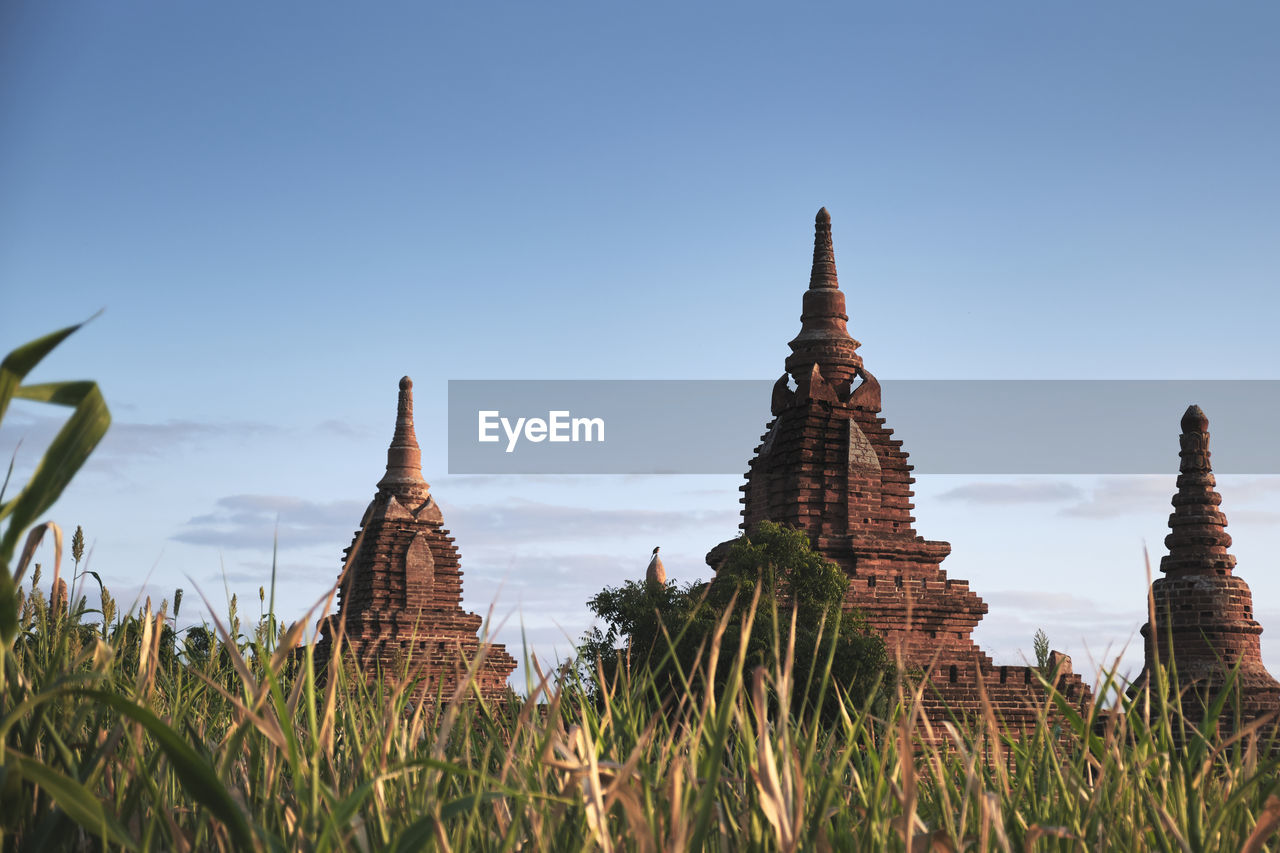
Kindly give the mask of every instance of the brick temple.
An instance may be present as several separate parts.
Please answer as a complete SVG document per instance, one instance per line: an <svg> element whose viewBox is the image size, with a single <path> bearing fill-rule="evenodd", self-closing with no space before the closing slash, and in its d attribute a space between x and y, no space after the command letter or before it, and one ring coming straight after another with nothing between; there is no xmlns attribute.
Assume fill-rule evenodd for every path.
<svg viewBox="0 0 1280 853"><path fill-rule="evenodd" d="M482 644L477 635L482 618L461 608L462 575L459 554L421 472L421 455L413 423L412 381L406 376L400 382L396 424L386 468L346 555L350 561L339 585L337 614L322 619L315 655L321 666L328 660L340 624L345 625L346 651L366 674L399 672L407 660L411 675L425 677L418 695L434 695L438 688L447 699L472 662L483 652L484 657L475 681L485 698L498 698L508 693L507 678L517 664L502 645Z"/></svg>
<svg viewBox="0 0 1280 853"><path fill-rule="evenodd" d="M1208 419L1198 405L1189 407L1181 420L1180 465L1165 544L1168 549L1159 566L1163 576L1152 583L1151 594L1156 630L1148 623L1142 627L1146 663L1138 684L1149 678L1158 659L1175 665L1179 686L1185 689L1181 703L1186 717L1195 724L1203 720L1205 701L1221 693L1229 670L1239 667L1236 679L1241 722L1248 723L1270 713L1280 712L1280 686L1262 664L1260 645L1261 626L1253 617L1252 594L1246 582L1234 574L1237 559L1227 550L1232 545L1210 461ZM1234 702L1223 711L1227 720L1234 720Z"/></svg>
<svg viewBox="0 0 1280 853"><path fill-rule="evenodd" d="M920 669L932 684L923 693L926 711L933 722L980 712L978 681L981 676L996 713L1009 730L1030 730L1046 697L1029 666L996 666L970 637L988 607L964 580L950 579L939 565L950 552L950 543L923 539L913 528L912 465L881 413L881 387L857 353L860 343L848 333L845 297L838 284L829 216L825 208L818 212L810 283L803 296L800 332L791 342L784 373L773 386L771 419L742 485L744 530L765 519L803 529L819 552L842 567L851 580L846 605L860 610L907 667ZM1071 700L1085 701L1090 693L1062 655L1059 686ZM715 570L730 543L723 543L708 554L707 563Z"/></svg>

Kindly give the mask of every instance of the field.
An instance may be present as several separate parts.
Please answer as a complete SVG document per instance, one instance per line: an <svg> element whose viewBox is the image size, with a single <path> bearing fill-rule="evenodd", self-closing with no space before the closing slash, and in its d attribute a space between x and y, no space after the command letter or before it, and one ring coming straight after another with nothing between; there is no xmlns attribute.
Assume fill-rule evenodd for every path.
<svg viewBox="0 0 1280 853"><path fill-rule="evenodd" d="M1161 705L1158 691L1118 701L1096 735L1097 714L1080 718L1064 703L1044 709L1044 724L1026 740L1000 736L991 718L930 730L916 714L918 695L895 686L883 714L845 704L838 720L777 716L793 686L788 656L770 670L746 671L737 648L708 647L707 661L727 655L737 662L721 695L660 697L638 667L591 696L588 672L528 666L538 679L505 703L483 704L462 683L456 693L412 702L408 672L366 682L339 667L313 674L301 622L285 630L269 613L245 634L235 612L213 629L174 633L167 607L111 617L114 605L106 589L97 608L56 603L34 583L23 591L19 634L3 651L3 828L5 849L456 850L911 849L915 850L1260 849L1280 821L1275 752L1253 732L1224 739L1186 729L1177 709Z"/></svg>
<svg viewBox="0 0 1280 853"><path fill-rule="evenodd" d="M62 529L34 521L50 507L106 430L111 417L92 382L21 386L25 374L76 327L20 347L0 364L0 417L13 396L69 406L74 411L24 488L0 507L7 525L0 541L0 846L7 850L171 849L176 850L744 850L1078 850L1263 850L1280 824L1276 744L1258 728L1235 725L1228 691L1208 710L1201 731L1187 724L1179 703L1165 703L1172 674L1156 668L1156 686L1128 695L1109 673L1099 674L1094 692L1110 701L1081 715L1051 690L1036 730L1022 739L1003 735L993 714L931 728L920 712L923 686L901 671L860 706L850 702L824 668L816 666L820 714L781 711L812 685L794 684L796 648L785 649L769 667L747 667L745 645L724 643L727 616L673 690L662 690L642 665L623 667L611 681L587 660L547 667L531 659L524 693L486 704L465 672L448 695L419 690L411 659L399 673L359 673L338 659L317 671L307 630L330 600L286 628L263 591L259 618L245 630L234 597L224 620L177 630L183 591L157 607L122 613L98 573L80 571L82 539L71 539L71 585L65 582ZM44 538L52 539L53 567L47 580L32 559Z"/></svg>

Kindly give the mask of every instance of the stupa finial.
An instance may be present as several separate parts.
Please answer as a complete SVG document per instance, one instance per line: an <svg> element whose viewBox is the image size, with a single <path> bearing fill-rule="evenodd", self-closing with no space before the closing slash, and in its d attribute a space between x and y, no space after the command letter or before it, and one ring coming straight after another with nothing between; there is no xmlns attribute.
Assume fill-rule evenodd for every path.
<svg viewBox="0 0 1280 853"><path fill-rule="evenodd" d="M815 219L815 229L814 248L810 284L810 289L839 287L833 249L830 213L823 206L818 212Z"/></svg>
<svg viewBox="0 0 1280 853"><path fill-rule="evenodd" d="M1182 418L1181 423L1182 433L1189 433L1196 432L1203 433L1207 432L1208 426L1208 419L1204 412L1198 405L1192 404L1187 409Z"/></svg>
<svg viewBox="0 0 1280 853"><path fill-rule="evenodd" d="M831 217L824 206L816 215L813 259L809 288L805 291L802 302L801 331L789 344L793 354L786 360L786 369L799 382L808 377L812 365L821 364L824 377L846 391L863 362L856 352L860 344L848 334L845 295L838 286L831 231Z"/></svg>
<svg viewBox="0 0 1280 853"><path fill-rule="evenodd" d="M412 379L405 375L400 381L395 431L387 455L387 467L385 475L378 483L379 489L387 489L393 492L401 492L410 487L419 487L424 492L428 487L421 471L421 453L414 427L413 412Z"/></svg>
<svg viewBox="0 0 1280 853"><path fill-rule="evenodd" d="M1190 405L1181 419L1180 462L1176 493L1172 499L1174 510L1169 519L1170 532L1164 541L1170 552L1162 559L1161 570L1167 574L1229 574L1235 565L1235 557L1227 552L1232 540L1226 531L1227 519L1219 508L1221 502L1210 460L1208 418L1198 405Z"/></svg>

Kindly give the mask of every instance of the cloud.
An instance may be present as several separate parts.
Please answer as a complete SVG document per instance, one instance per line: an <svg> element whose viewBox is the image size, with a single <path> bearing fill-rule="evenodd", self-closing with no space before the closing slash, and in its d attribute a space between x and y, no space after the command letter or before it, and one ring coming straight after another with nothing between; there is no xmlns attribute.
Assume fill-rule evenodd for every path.
<svg viewBox="0 0 1280 853"><path fill-rule="evenodd" d="M529 490L540 487L583 486L598 488L602 483L635 486L662 484L664 488L672 474L615 474L609 475L587 474L449 474L430 478L432 483L452 491L462 488L487 488L495 485L510 490ZM676 474L685 482L692 480L698 482L721 480L734 485L730 491L736 492L736 486L743 479L740 475L720 474L698 475ZM683 494L695 495L702 494L722 496L724 492L715 488L699 491L687 491Z"/></svg>
<svg viewBox="0 0 1280 853"><path fill-rule="evenodd" d="M161 423L149 423L114 420L100 443L85 465L85 470L111 474L123 469L123 463L143 458L160 458L179 450L186 450L195 444L222 439L246 439L274 432L279 429L269 424L247 421L207 422L172 419ZM0 445L23 443L16 468L30 471L66 421L66 417L22 409L15 406L0 427Z"/></svg>
<svg viewBox="0 0 1280 853"><path fill-rule="evenodd" d="M1072 594L1032 590L999 590L981 594L990 607L974 637L999 664L1022 663L1032 655L1032 637L1037 629L1043 629L1049 637L1051 648L1065 652L1072 656L1076 671L1092 681L1095 668L1100 665L1111 666L1121 659L1120 672L1133 676L1141 666L1143 651L1138 629L1146 620L1145 601L1138 595L1132 606L1123 610L1108 609L1092 598Z"/></svg>
<svg viewBox="0 0 1280 853"><path fill-rule="evenodd" d="M202 423L188 420L171 420L156 424L121 422L114 423L103 443L103 449L118 454L134 454L157 455L171 448L209 437L245 436L273 432L275 428L266 424L251 422Z"/></svg>
<svg viewBox="0 0 1280 853"><path fill-rule="evenodd" d="M608 476L592 475L546 474L452 474L430 478L433 485L451 493L457 490L470 488L485 489L497 486L509 491L532 491L542 487L597 486L603 482L624 482L637 475L612 475Z"/></svg>
<svg viewBox="0 0 1280 853"><path fill-rule="evenodd" d="M464 527L471 533L488 534L509 542L523 542L591 538L615 538L645 535L652 538L692 529L707 529L710 533L716 529L735 530L739 521L738 511L609 509L546 504L522 499L516 499L497 504L457 505L445 507L446 516L460 529Z"/></svg>
<svg viewBox="0 0 1280 853"><path fill-rule="evenodd" d="M1280 491L1280 476L1262 476L1244 477L1233 475L1224 475L1217 478L1217 490L1224 494L1224 498L1229 500L1233 503L1244 503L1256 500L1272 498Z"/></svg>
<svg viewBox="0 0 1280 853"><path fill-rule="evenodd" d="M957 487L939 495L940 500L964 502L983 505L1003 505L1033 503L1053 503L1080 499L1083 493L1077 486L1061 481L1026 480L1015 482L973 483Z"/></svg>
<svg viewBox="0 0 1280 853"><path fill-rule="evenodd" d="M1167 512L1176 487L1176 474L1164 475L1113 476L1098 479L1092 487L1084 488L1062 480L1031 480L969 483L939 494L940 500L978 505L1017 505L1035 503L1066 503L1059 511L1062 516L1089 519L1108 519L1126 515ZM1272 499L1280 489L1280 477L1224 477L1217 490L1224 495L1224 508L1233 519L1264 524L1280 524L1280 512L1269 507L1232 509L1247 503Z"/></svg>
<svg viewBox="0 0 1280 853"><path fill-rule="evenodd" d="M223 569L206 574L203 579L204 583L216 584L219 588L223 583L236 584L270 585L272 571L270 557L258 563L243 563L239 568ZM276 578L277 584L290 581L308 582L328 578L324 573L319 574L311 567L291 567L277 563ZM331 573L335 581L340 571L339 562L336 554Z"/></svg>
<svg viewBox="0 0 1280 853"><path fill-rule="evenodd" d="M1080 518L1108 519L1123 515L1150 513L1165 514L1170 511L1170 501L1176 490L1176 474L1149 475L1102 478L1082 500L1061 510L1062 515ZM1224 497L1223 509L1231 519L1266 524L1280 523L1280 512L1268 508L1254 509L1233 509L1249 502L1271 499L1280 491L1280 477L1223 477L1216 488Z"/></svg>
<svg viewBox="0 0 1280 853"><path fill-rule="evenodd" d="M1224 507L1228 520L1253 525L1280 525L1280 511L1247 509L1239 510L1229 510Z"/></svg>
<svg viewBox="0 0 1280 853"><path fill-rule="evenodd" d="M260 550L271 547L276 538L278 522L278 544L281 549L331 543L348 538L359 523L366 506L365 502L351 501L316 502L294 497L262 495L232 495L218 500L212 512L191 517L172 539L189 544L217 546L223 548Z"/></svg>
<svg viewBox="0 0 1280 853"><path fill-rule="evenodd" d="M1098 519L1108 519L1123 515L1156 512L1167 512L1176 487L1173 475L1146 475L1142 476L1111 477L1101 480L1084 500L1060 510L1062 515L1081 518Z"/></svg>
<svg viewBox="0 0 1280 853"><path fill-rule="evenodd" d="M538 592L579 586L582 578L605 581L610 574L623 571L620 565L626 561L617 554L601 553L573 553L569 554L531 553L521 549L511 549L506 542L493 542L488 545L465 549L464 566L469 576L483 577L513 588Z"/></svg>
<svg viewBox="0 0 1280 853"><path fill-rule="evenodd" d="M999 590L992 592L985 592L981 595L990 607L990 613L997 611L1023 615L1028 614L1048 614L1058 621L1079 622L1114 619L1129 620L1136 613L1145 613L1145 601L1139 601L1132 612L1109 611L1092 598L1067 593L1026 590Z"/></svg>
<svg viewBox="0 0 1280 853"><path fill-rule="evenodd" d="M362 440L369 438L370 432L366 427L353 424L349 422L337 419L326 419L316 426L316 431L345 439Z"/></svg>

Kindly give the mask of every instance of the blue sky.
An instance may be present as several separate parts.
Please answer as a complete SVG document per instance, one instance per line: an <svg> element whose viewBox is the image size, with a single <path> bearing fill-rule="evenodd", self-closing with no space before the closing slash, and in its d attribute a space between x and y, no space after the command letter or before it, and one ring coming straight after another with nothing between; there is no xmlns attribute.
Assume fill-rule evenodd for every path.
<svg viewBox="0 0 1280 853"><path fill-rule="evenodd" d="M120 590L190 588L256 599L280 516L283 609L303 610L329 583L382 469L399 376L413 375L425 471L462 548L467 606L507 619L501 637L519 646L521 619L540 654L586 628L585 598L605 584L641 575L652 545L661 544L673 577L706 577L700 555L734 531L738 477L568 478L447 477L443 426L449 378L775 378L797 328L817 207L829 207L852 330L872 371L898 378L1151 378L1196 380L1274 377L1280 218L1279 10L1271 6L944 4L302 4L106 4L9 3L0 8L0 342L4 348L107 309L44 364L34 380L95 377L117 417L113 433L52 514L65 526L85 525L96 569ZM977 636L1001 660L1017 655L1038 625L1077 659L1129 641L1144 615L1143 540L1159 558L1176 460L1177 412L1170 412L1168 478L920 479L916 513L921 534L953 542L950 575L967 578L992 607ZM1246 476L1221 484L1243 577L1254 587L1266 658L1280 670L1280 582L1270 580L1280 539L1280 482ZM0 430L0 452L27 436L17 462L30 466L52 413L22 406ZM1106 441L1105 412L1092 427Z"/></svg>

